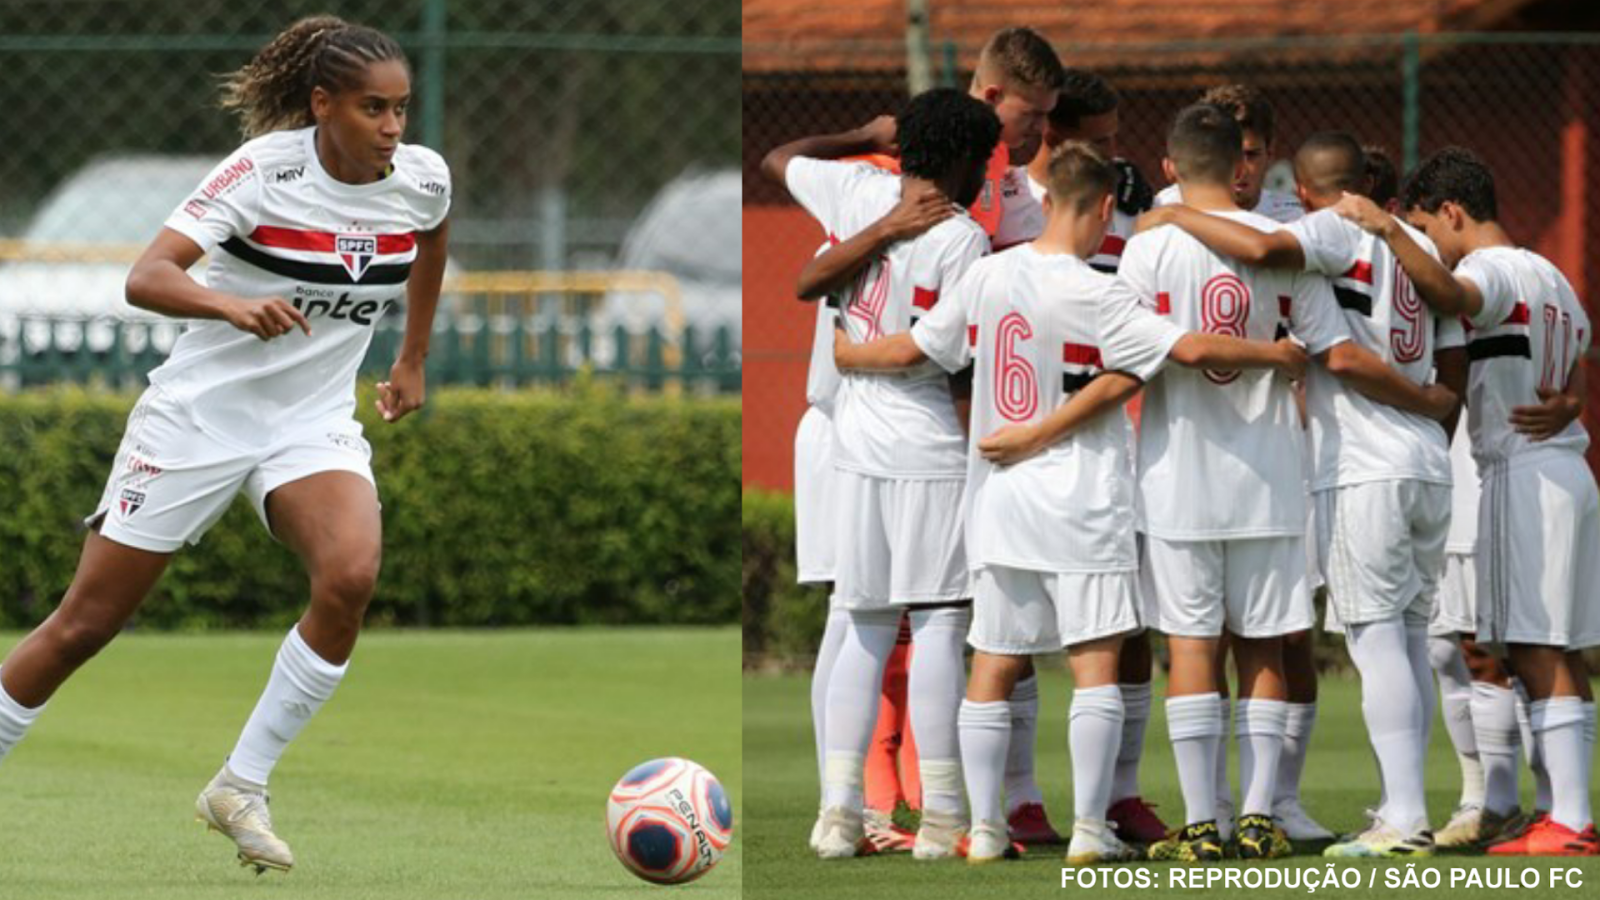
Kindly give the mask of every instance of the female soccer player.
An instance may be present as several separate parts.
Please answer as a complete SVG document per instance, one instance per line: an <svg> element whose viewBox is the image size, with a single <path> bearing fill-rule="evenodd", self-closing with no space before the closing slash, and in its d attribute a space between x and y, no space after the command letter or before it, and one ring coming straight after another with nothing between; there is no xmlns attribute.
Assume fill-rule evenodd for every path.
<svg viewBox="0 0 1600 900"><path fill-rule="evenodd" d="M354 420L356 373L378 319L405 298L405 341L376 402L385 421L395 422L424 403L424 362L445 262L450 184L448 167L434 151L401 143L410 91L408 64L399 45L379 31L317 16L294 23L224 82L223 106L239 111L248 141L215 169L171 217L129 273L125 291L131 305L193 321L132 411L102 499L86 523L90 528L76 573L58 609L11 651L0 667L0 758L15 745L61 683L119 633L182 545L196 542L243 489L270 532L302 560L310 580L310 606L281 646L264 692L225 764L196 800L198 816L236 842L241 865L288 870L294 862L289 847L274 834L266 803L268 775L288 745L343 678L378 573L381 550L380 508L361 426ZM186 270L209 253L206 287L188 278Z"/></svg>

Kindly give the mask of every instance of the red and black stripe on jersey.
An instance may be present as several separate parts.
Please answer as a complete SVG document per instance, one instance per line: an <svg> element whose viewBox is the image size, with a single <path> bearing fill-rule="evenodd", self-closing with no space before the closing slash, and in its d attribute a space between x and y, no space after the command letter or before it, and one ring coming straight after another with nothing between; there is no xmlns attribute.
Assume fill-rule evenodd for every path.
<svg viewBox="0 0 1600 900"><path fill-rule="evenodd" d="M1467 350L1470 363L1498 357L1518 357L1531 359L1530 322L1530 310L1525 302L1518 301L1502 324L1486 329L1474 329L1468 324L1468 337Z"/></svg>
<svg viewBox="0 0 1600 900"><path fill-rule="evenodd" d="M1069 395L1085 387L1103 371L1102 357L1099 348L1092 345L1064 342L1062 350L1063 369L1063 391Z"/></svg>
<svg viewBox="0 0 1600 900"><path fill-rule="evenodd" d="M248 241L234 235L219 246L235 257L265 271L301 282L332 285L387 285L404 283L408 277L412 262L374 263L366 267L358 280L352 277L348 269L341 264L312 262L274 253L274 249L335 254L338 234L268 226L260 226L251 233ZM374 235L378 257L412 252L416 245L414 233Z"/></svg>
<svg viewBox="0 0 1600 900"><path fill-rule="evenodd" d="M1342 275L1332 280L1332 286L1338 305L1343 309L1355 311L1368 318L1372 317L1373 307L1372 293L1374 288L1372 263L1368 261L1358 260Z"/></svg>

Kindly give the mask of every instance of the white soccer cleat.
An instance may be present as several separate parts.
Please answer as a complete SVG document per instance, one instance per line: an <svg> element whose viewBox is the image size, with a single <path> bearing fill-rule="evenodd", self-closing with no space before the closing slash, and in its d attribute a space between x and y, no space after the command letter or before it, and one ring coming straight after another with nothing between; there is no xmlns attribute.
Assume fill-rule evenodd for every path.
<svg viewBox="0 0 1600 900"><path fill-rule="evenodd" d="M1273 817L1291 841L1307 841L1314 842L1334 839L1336 835L1309 816L1297 799L1289 799L1275 805L1272 813Z"/></svg>
<svg viewBox="0 0 1600 900"><path fill-rule="evenodd" d="M1010 837L1006 822L982 821L972 827L964 846L965 855L969 865L980 865L1003 860L1020 858L1020 853Z"/></svg>
<svg viewBox="0 0 1600 900"><path fill-rule="evenodd" d="M258 875L269 869L289 871L294 863L293 855L288 845L275 835L268 807L269 797L264 786L245 781L232 773L225 765L202 791L196 800L196 817L235 842L241 866L254 866Z"/></svg>
<svg viewBox="0 0 1600 900"><path fill-rule="evenodd" d="M1065 861L1069 866L1085 866L1105 863L1131 861L1142 858L1141 852L1123 842L1106 822L1092 819L1078 819L1074 823Z"/></svg>
<svg viewBox="0 0 1600 900"><path fill-rule="evenodd" d="M1479 843L1484 816L1484 810L1480 804L1464 804L1456 809L1445 826L1435 833L1435 842L1438 847L1447 849L1473 846Z"/></svg>
<svg viewBox="0 0 1600 900"><path fill-rule="evenodd" d="M844 807L831 807L823 812L817 826L820 833L815 848L818 857L824 859L841 859L869 855L876 851L865 835L862 812Z"/></svg>
<svg viewBox="0 0 1600 900"><path fill-rule="evenodd" d="M814 852L818 851L823 831L823 811L819 809L817 818L810 833L808 840L808 846Z"/></svg>
<svg viewBox="0 0 1600 900"><path fill-rule="evenodd" d="M1378 819L1365 831L1327 847L1322 854L1326 857L1345 858L1424 858L1433 856L1436 844L1431 830L1423 829L1411 834L1406 834Z"/></svg>
<svg viewBox="0 0 1600 900"><path fill-rule="evenodd" d="M912 848L913 858L920 860L932 860L948 858L957 855L959 845L968 830L965 818L957 814L925 811Z"/></svg>

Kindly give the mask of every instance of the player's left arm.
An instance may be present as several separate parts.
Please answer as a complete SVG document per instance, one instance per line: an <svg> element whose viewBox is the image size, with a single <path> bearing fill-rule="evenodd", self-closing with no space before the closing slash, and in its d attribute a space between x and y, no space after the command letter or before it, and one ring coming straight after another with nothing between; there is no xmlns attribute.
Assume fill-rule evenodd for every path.
<svg viewBox="0 0 1600 900"><path fill-rule="evenodd" d="M1142 388L1143 383L1137 378L1119 371L1106 371L1098 375L1044 418L1035 423L1005 426L979 440L978 449L983 458L998 465L1010 465L1034 456L1060 441L1098 416L1121 406Z"/></svg>
<svg viewBox="0 0 1600 900"><path fill-rule="evenodd" d="M916 237L954 214L957 207L937 189L928 185L912 184L902 181L902 197L890 211L866 228L811 259L803 268L798 278L797 295L801 300L812 300L841 289L879 254L896 242Z"/></svg>
<svg viewBox="0 0 1600 900"><path fill-rule="evenodd" d="M872 371L906 369L924 361L927 357L912 338L910 332L903 332L861 343L852 342L840 324L836 323L834 335L834 359L836 367L841 371Z"/></svg>
<svg viewBox="0 0 1600 900"><path fill-rule="evenodd" d="M379 395L375 405L386 422L395 422L422 406L425 400L425 365L446 262L449 222L447 218L431 231L416 234L417 252L406 285L406 325L401 349L391 368L388 380L377 384Z"/></svg>
<svg viewBox="0 0 1600 900"><path fill-rule="evenodd" d="M1424 301L1439 314L1474 316L1483 306L1482 294L1473 282L1456 277L1437 259L1414 241L1392 215L1380 208L1365 196L1346 193L1332 210L1385 241Z"/></svg>
<svg viewBox="0 0 1600 900"><path fill-rule="evenodd" d="M760 169L764 175L781 184L787 184L786 172L789 162L797 157L836 161L845 157L875 153L898 155L895 118L888 116L879 116L862 127L835 134L804 137L779 146L768 152L761 162Z"/></svg>
<svg viewBox="0 0 1600 900"><path fill-rule="evenodd" d="M1316 358L1336 377L1372 400L1429 418L1442 421L1454 413L1459 402L1458 396L1442 384L1417 385L1387 364L1375 354L1351 340L1345 340L1317 354Z"/></svg>
<svg viewBox="0 0 1600 900"><path fill-rule="evenodd" d="M1517 406L1512 409L1509 419L1515 430L1535 442L1543 441L1558 435L1582 414L1586 387L1585 368L1581 359L1576 362L1564 390L1558 391L1547 388L1537 388L1538 404Z"/></svg>

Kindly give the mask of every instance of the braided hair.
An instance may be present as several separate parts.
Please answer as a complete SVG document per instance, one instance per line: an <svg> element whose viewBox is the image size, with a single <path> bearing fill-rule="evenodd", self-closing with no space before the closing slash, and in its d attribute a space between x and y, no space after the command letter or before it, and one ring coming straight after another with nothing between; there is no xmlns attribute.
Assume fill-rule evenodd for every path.
<svg viewBox="0 0 1600 900"><path fill-rule="evenodd" d="M238 112L246 139L275 131L299 128L315 124L309 100L315 86L333 92L357 87L368 64L393 60L409 65L402 49L392 38L372 28L351 24L333 16L315 16L296 21L260 50L251 61L238 70L222 77L221 107Z"/></svg>

